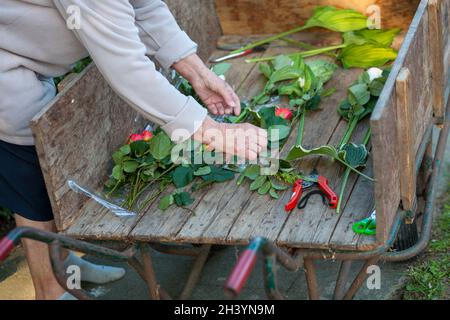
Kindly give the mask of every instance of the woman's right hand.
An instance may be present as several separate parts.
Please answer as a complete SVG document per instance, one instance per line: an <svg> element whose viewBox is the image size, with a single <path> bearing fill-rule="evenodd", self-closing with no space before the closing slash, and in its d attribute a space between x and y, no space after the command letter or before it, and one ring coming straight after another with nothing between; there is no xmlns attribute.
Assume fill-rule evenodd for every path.
<svg viewBox="0 0 450 320"><path fill-rule="evenodd" d="M207 116L200 129L193 135L193 139L207 145L210 151L214 150L225 153L228 157L236 155L241 158L253 161L257 160L259 154L267 149L268 137L267 131L248 123L236 124L219 123Z"/></svg>

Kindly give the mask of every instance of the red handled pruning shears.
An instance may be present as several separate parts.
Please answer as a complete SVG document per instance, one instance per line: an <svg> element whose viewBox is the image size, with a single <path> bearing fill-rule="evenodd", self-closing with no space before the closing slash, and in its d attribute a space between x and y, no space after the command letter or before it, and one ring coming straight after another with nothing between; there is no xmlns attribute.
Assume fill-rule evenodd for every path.
<svg viewBox="0 0 450 320"><path fill-rule="evenodd" d="M315 169L310 175L298 180L294 183L293 189L293 193L289 202L285 205L285 209L288 213L293 210L298 206L299 210L305 208L310 196L317 194L322 195L324 201L325 203L325 196L328 201L328 205L333 209L337 208L338 201L338 197L330 187L329 188L328 180L323 176L318 175L317 171ZM315 190L308 193L302 200L303 191L310 188L317 187L321 190Z"/></svg>
<svg viewBox="0 0 450 320"><path fill-rule="evenodd" d="M232 53L215 59L211 59L210 62L215 63L219 63L228 60L241 57L246 56L252 53L265 51L268 47L266 45L262 45L254 48L239 52L235 53ZM221 48L229 50L239 49L239 47L237 48L232 47L234 46L226 46L228 47L222 46L224 47L219 47Z"/></svg>

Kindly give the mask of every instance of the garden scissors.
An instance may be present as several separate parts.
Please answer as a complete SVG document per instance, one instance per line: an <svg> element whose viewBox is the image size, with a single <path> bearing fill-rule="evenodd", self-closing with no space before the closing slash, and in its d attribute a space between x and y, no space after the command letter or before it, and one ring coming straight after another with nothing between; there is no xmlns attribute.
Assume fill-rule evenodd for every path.
<svg viewBox="0 0 450 320"><path fill-rule="evenodd" d="M358 234L371 235L375 235L376 233L376 211L374 210L370 216L370 217L364 219L360 221L353 224L352 228L354 232Z"/></svg>
<svg viewBox="0 0 450 320"><path fill-rule="evenodd" d="M320 176L316 170L313 170L309 176L303 177L295 182L293 188L293 193L289 202L285 205L285 209L288 213L298 206L299 210L305 208L310 197L315 194L321 194L325 203L325 197L328 201L327 205L328 204L331 208L336 209L338 202L338 196L334 192L329 186L328 181L324 176ZM302 200L303 191L317 186L320 189L309 192Z"/></svg>

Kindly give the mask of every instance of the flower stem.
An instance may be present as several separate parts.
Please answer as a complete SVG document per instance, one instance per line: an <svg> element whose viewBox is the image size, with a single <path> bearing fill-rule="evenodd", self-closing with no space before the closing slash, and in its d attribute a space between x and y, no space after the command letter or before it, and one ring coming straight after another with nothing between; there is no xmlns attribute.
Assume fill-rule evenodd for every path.
<svg viewBox="0 0 450 320"><path fill-rule="evenodd" d="M310 26L301 26L279 34L260 40L249 44L239 49L233 51L229 54L239 53L271 42L298 32L311 28Z"/></svg>
<svg viewBox="0 0 450 320"><path fill-rule="evenodd" d="M347 129L339 145L339 149L341 148L350 141L352 135L359 121L359 118L357 117L352 117L350 121L347 126Z"/></svg>
<svg viewBox="0 0 450 320"><path fill-rule="evenodd" d="M340 193L338 201L338 203L336 211L338 214L341 212L341 206L344 194L344 192L348 183L349 177L351 172L351 168L347 168L344 174L343 179L341 186ZM363 139L363 140L362 144L367 145L370 139L371 135L371 128L369 127Z"/></svg>
<svg viewBox="0 0 450 320"><path fill-rule="evenodd" d="M306 110L303 110L300 115L300 117L298 131L296 143L296 146L301 146L302 144L304 131L306 112Z"/></svg>
<svg viewBox="0 0 450 320"><path fill-rule="evenodd" d="M340 44L342 45L337 45L328 47L315 49L306 51L299 52L292 54L288 55L288 57L291 57L300 56L304 58L326 53L332 51L343 48L347 46L346 44ZM274 60L278 56L270 56L272 57L268 57L249 59L245 61L248 63L261 62L265 62Z"/></svg>

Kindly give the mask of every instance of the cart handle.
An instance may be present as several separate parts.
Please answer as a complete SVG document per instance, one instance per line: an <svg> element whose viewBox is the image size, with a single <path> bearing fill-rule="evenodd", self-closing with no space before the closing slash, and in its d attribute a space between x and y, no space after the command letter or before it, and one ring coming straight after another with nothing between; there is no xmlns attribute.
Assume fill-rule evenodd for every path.
<svg viewBox="0 0 450 320"><path fill-rule="evenodd" d="M13 240L8 238L8 236L6 236L0 240L0 262L2 262L9 256L15 245L15 244Z"/></svg>
<svg viewBox="0 0 450 320"><path fill-rule="evenodd" d="M246 283L250 275L256 264L258 251L265 245L267 240L263 238L259 237L252 240L250 244L246 249L241 255L238 260L226 282L224 290L227 295L233 298L239 295L242 289Z"/></svg>

